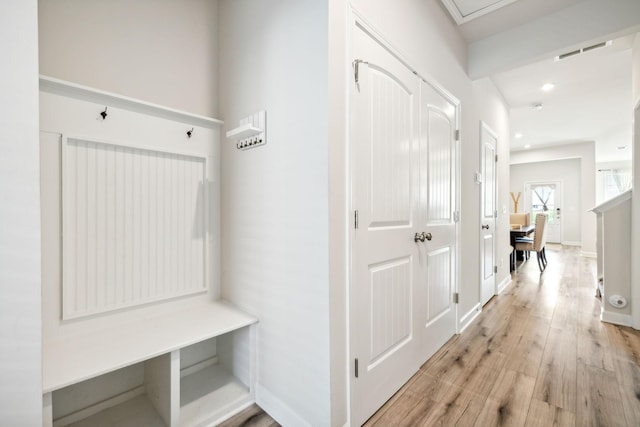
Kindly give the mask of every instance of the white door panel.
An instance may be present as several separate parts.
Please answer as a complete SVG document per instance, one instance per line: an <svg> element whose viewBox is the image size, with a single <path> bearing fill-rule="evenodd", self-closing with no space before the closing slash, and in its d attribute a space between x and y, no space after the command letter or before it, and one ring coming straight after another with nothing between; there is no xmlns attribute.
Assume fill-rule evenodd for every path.
<svg viewBox="0 0 640 427"><path fill-rule="evenodd" d="M497 191L496 166L496 153L497 139L494 133L483 121L480 126L481 172L482 180L481 184L480 253L480 297L482 305L486 304L496 293L495 274L495 239L497 203L496 198Z"/></svg>
<svg viewBox="0 0 640 427"><path fill-rule="evenodd" d="M417 293L422 304L418 305L418 315L423 334L420 344L421 354L425 360L436 352L456 331L456 313L453 295L455 291L456 269L456 224L454 218L456 202L456 185L457 145L455 139L455 132L457 127L456 106L430 84L421 81L419 189L420 197L419 230L431 237L423 242L426 262L422 264L420 278L425 277L424 286L417 286Z"/></svg>
<svg viewBox="0 0 640 427"><path fill-rule="evenodd" d="M418 108L419 92L418 80L412 72L361 30L355 32L354 49L367 63L358 64L358 84L352 83L352 180L353 184L352 203L358 214L358 228L352 238L351 338L353 358L358 360L358 377L352 376L352 419L358 424L363 422L388 399L417 371L414 310L415 284L418 265L418 245L413 241L417 199L416 167L417 159L412 154L415 148L418 131L415 115Z"/></svg>
<svg viewBox="0 0 640 427"><path fill-rule="evenodd" d="M525 204L527 211L531 213L531 221L535 224L535 214L543 212L548 215L547 226L547 242L558 243L562 243L562 181L554 181L550 182L534 182L525 183Z"/></svg>

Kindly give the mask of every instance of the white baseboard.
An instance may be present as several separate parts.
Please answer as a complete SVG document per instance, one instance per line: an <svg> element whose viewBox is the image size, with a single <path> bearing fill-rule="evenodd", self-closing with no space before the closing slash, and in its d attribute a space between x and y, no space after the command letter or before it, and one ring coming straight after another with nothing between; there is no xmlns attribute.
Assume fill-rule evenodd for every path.
<svg viewBox="0 0 640 427"><path fill-rule="evenodd" d="M499 294L503 292L511 283L512 282L510 274L509 276L506 276L498 285L497 290L497 294Z"/></svg>
<svg viewBox="0 0 640 427"><path fill-rule="evenodd" d="M459 325L459 333L462 333L467 326L471 324L476 317L480 315L481 311L481 305L482 304L478 303L468 312L460 318Z"/></svg>
<svg viewBox="0 0 640 427"><path fill-rule="evenodd" d="M579 247L582 245L581 242L567 241L562 241L561 244L565 246L572 246Z"/></svg>
<svg viewBox="0 0 640 427"><path fill-rule="evenodd" d="M283 402L270 391L259 384L256 384L256 404L259 406L277 422L282 425L288 426L313 427L309 423Z"/></svg>
<svg viewBox="0 0 640 427"><path fill-rule="evenodd" d="M633 323L632 315L627 314L623 314L611 312L603 310L601 314L601 320L605 322L612 323L618 325L631 327Z"/></svg>
<svg viewBox="0 0 640 427"><path fill-rule="evenodd" d="M580 256L588 258L597 258L597 254L598 253L594 252L581 251Z"/></svg>

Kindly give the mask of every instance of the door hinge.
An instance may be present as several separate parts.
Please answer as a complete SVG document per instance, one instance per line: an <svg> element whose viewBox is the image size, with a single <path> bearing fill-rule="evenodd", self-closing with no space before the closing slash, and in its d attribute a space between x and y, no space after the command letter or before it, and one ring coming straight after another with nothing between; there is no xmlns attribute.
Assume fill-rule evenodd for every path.
<svg viewBox="0 0 640 427"><path fill-rule="evenodd" d="M354 74L355 84L359 83L359 66L361 63L364 64L369 64L369 63L363 60L359 59L355 59L353 62Z"/></svg>
<svg viewBox="0 0 640 427"><path fill-rule="evenodd" d="M454 135L455 141L459 141L460 139L460 131L457 129L456 128Z"/></svg>
<svg viewBox="0 0 640 427"><path fill-rule="evenodd" d="M359 376L359 363L358 358L355 358L355 364L354 362L355 368L355 377L358 378Z"/></svg>
<svg viewBox="0 0 640 427"><path fill-rule="evenodd" d="M358 211L359 210L355 210L354 213L354 228L357 229L358 229L359 224Z"/></svg>
<svg viewBox="0 0 640 427"><path fill-rule="evenodd" d="M494 218L498 218L498 211L496 210L494 210Z"/></svg>
<svg viewBox="0 0 640 427"><path fill-rule="evenodd" d="M454 211L453 215L453 219L455 223L459 222L460 220L460 215L459 211Z"/></svg>
<svg viewBox="0 0 640 427"><path fill-rule="evenodd" d="M457 292L453 294L453 303L458 304L459 302L459 292L458 294Z"/></svg>
<svg viewBox="0 0 640 427"><path fill-rule="evenodd" d="M498 272L498 267L496 266L494 266L493 270L494 274L497 274Z"/></svg>
<svg viewBox="0 0 640 427"><path fill-rule="evenodd" d="M495 158L495 162L498 162L498 156L496 153Z"/></svg>

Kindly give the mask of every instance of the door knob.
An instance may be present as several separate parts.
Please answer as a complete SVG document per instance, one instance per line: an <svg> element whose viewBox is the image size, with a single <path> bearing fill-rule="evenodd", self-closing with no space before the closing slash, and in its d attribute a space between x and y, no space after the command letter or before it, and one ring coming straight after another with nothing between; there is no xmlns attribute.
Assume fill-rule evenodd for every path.
<svg viewBox="0 0 640 427"><path fill-rule="evenodd" d="M427 240L430 241L432 240L432 234L430 233L426 233L424 232L422 233L423 239L422 241L424 241L425 238Z"/></svg>
<svg viewBox="0 0 640 427"><path fill-rule="evenodd" d="M414 242L419 242L417 241L423 242L425 241L425 237L424 233L418 233L416 232L414 236Z"/></svg>
<svg viewBox="0 0 640 427"><path fill-rule="evenodd" d="M490 228L488 224L486 225L482 225L482 229L486 229L488 230Z"/></svg>

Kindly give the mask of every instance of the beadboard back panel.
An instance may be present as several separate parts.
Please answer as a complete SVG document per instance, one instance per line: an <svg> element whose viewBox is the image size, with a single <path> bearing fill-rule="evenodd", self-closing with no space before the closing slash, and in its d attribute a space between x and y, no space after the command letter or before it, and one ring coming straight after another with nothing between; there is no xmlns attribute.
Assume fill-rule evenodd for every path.
<svg viewBox="0 0 640 427"><path fill-rule="evenodd" d="M96 314L155 301L206 291L205 272L206 251L205 238L207 201L203 190L206 176L206 157L124 146L107 142L66 137L63 141L62 153L63 281L63 318L67 319Z"/></svg>
<svg viewBox="0 0 640 427"><path fill-rule="evenodd" d="M43 340L50 342L109 328L135 324L142 319L189 310L191 306L220 298L220 130L223 123L216 120L46 77L40 77L40 159L41 163Z"/></svg>

